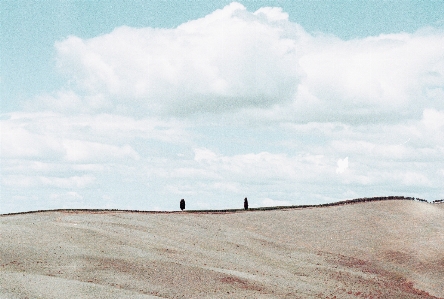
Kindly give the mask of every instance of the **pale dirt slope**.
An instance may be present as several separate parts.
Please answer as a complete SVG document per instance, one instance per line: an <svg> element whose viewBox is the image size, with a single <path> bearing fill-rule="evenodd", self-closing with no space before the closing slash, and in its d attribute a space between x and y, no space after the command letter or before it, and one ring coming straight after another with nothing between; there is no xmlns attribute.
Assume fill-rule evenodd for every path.
<svg viewBox="0 0 444 299"><path fill-rule="evenodd" d="M96 213L86 212L79 213L47 212L0 216L0 298L403 298L444 298L444 204L430 204L412 201L395 200L319 208L240 212L234 213L141 213L117 212Z"/></svg>

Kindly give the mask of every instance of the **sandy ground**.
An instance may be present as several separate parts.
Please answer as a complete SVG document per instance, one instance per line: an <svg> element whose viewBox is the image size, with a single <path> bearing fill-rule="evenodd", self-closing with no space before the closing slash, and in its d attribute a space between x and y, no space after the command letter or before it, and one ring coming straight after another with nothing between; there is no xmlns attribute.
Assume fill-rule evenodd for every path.
<svg viewBox="0 0 444 299"><path fill-rule="evenodd" d="M430 204L412 201L382 201L331 207L226 213L140 213L118 212L95 213L89 212L47 212L0 216L0 298L403 298L444 298L444 204Z"/></svg>

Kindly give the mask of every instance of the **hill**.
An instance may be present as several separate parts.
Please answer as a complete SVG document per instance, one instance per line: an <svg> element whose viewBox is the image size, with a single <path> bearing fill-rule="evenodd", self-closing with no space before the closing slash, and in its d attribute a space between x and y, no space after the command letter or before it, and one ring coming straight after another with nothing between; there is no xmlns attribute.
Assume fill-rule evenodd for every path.
<svg viewBox="0 0 444 299"><path fill-rule="evenodd" d="M325 207L288 208L269 210L215 212L139 213L124 211L98 211L64 210L0 216L0 298L286 298L444 298L444 204L432 204L409 200L389 200L336 205Z"/></svg>

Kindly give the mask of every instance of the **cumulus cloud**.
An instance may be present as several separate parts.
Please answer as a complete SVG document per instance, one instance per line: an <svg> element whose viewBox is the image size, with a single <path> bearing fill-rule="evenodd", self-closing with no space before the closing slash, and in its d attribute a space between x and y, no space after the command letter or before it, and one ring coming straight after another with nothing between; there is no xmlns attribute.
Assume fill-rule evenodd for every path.
<svg viewBox="0 0 444 299"><path fill-rule="evenodd" d="M19 206L15 202L39 201L43 206L47 198L71 199L83 204L123 206L118 199L126 198L125 207L136 209L157 206L167 209L177 209L177 199L188 195L190 204L207 208L238 207L238 198L257 198L261 205L271 205L321 202L364 196L401 194L423 197L442 197L444 142L444 33L441 29L423 29L413 33L396 33L350 40L342 40L330 35L308 33L279 8L265 7L250 13L241 4L233 3L204 17L170 29L119 27L107 34L87 39L71 36L56 43L58 69L66 75L67 83L63 89L35 97L25 105L25 111L0 115L1 139L2 193L11 195L0 208ZM353 167L349 168L348 157L353 157Z"/></svg>
<svg viewBox="0 0 444 299"><path fill-rule="evenodd" d="M84 110L153 115L187 115L199 112L241 112L243 117L305 122L314 121L337 121L354 123L394 122L407 118L419 118L423 108L444 109L442 98L444 94L444 32L439 29L424 29L412 34L397 33L350 40L342 40L333 36L307 33L302 27L288 19L288 15L279 8L265 7L250 13L240 3L233 3L200 19L190 21L172 29L118 27L109 34L87 39L72 36L56 43L58 67L76 87L76 94L66 91L38 100L43 105L49 105L58 110Z"/></svg>
<svg viewBox="0 0 444 299"><path fill-rule="evenodd" d="M339 159L337 162L337 166L338 166L336 170L336 173L340 173L339 174L344 172L348 167L348 157L347 157L343 159Z"/></svg>
<svg viewBox="0 0 444 299"><path fill-rule="evenodd" d="M109 34L85 40L72 36L56 44L59 68L71 79L75 82L80 90L88 94L103 95L112 100L114 106L132 109L140 106L145 112L187 114L197 111L224 111L253 106L265 107L291 100L300 75L297 65L298 50L295 41L306 34L301 27L288 21L288 15L276 9L263 9L253 13L248 12L241 4L234 3L203 18L185 23L173 29L162 29L119 27ZM289 27L283 31L282 26Z"/></svg>
<svg viewBox="0 0 444 299"><path fill-rule="evenodd" d="M334 113L340 109L338 116L347 117L370 117L370 120L378 121L378 114L383 114L384 118L391 118L398 119L421 111L410 111L414 107L434 106L442 107L442 101L437 101L440 97L435 97L444 85L444 33L440 31L434 31L426 32L420 31L414 34L391 34L346 41L335 39L323 41L321 36L317 41L321 46L317 49L309 52L301 58L300 63L306 74L301 84L303 88L299 91L298 97L304 106L304 98L310 99L316 107L319 103L331 110L329 118L334 120Z"/></svg>

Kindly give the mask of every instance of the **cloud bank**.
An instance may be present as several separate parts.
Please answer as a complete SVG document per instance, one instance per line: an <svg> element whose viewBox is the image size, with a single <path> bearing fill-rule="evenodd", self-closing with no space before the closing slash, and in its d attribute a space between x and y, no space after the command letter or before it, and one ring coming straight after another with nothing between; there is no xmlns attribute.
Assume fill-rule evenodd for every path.
<svg viewBox="0 0 444 299"><path fill-rule="evenodd" d="M190 21L172 29L119 27L107 34L88 39L71 36L55 43L57 69L67 78L63 89L36 96L25 103L24 110L1 115L2 212L21 210L66 207L103 207L141 209L175 209L179 198L186 197L188 205L203 208L237 207L247 195L252 206L278 204L305 204L368 196L399 194L432 199L444 197L444 32L436 28L425 28L413 33L395 33L343 41L335 36L307 32L279 8L264 7L252 13L239 3L233 3L200 19Z"/></svg>
<svg viewBox="0 0 444 299"><path fill-rule="evenodd" d="M263 9L251 14L241 4L233 3L223 9L216 11L207 17L183 24L173 29L162 29L119 27L109 34L86 40L73 36L56 44L58 66L73 82L78 89L89 95L103 97L107 99L102 106L91 103L91 108L106 109L108 105L116 109L128 109L134 113L134 106L139 107L147 114L170 113L177 115L184 115L196 112L213 112L230 111L245 107L269 107L275 104L291 100L300 77L297 66L298 50L295 41L307 34L298 25L288 23L288 15L277 9ZM283 31L282 26L290 28Z"/></svg>
<svg viewBox="0 0 444 299"><path fill-rule="evenodd" d="M444 109L442 101L444 78L444 35L442 30L428 28L412 34L398 33L345 41L332 36L308 33L299 25L288 20L288 15L279 8L262 8L255 12L249 12L240 3L234 3L203 18L185 23L173 29L136 28L120 27L108 34L85 40L74 36L56 43L58 67L82 96L65 100L67 105L77 105L97 111L127 112L148 115L162 114L184 116L201 112L217 113L238 111L247 108L259 108L264 116L273 108L273 118L288 118L294 121L347 121L362 122L389 121L420 116L422 107Z"/></svg>

